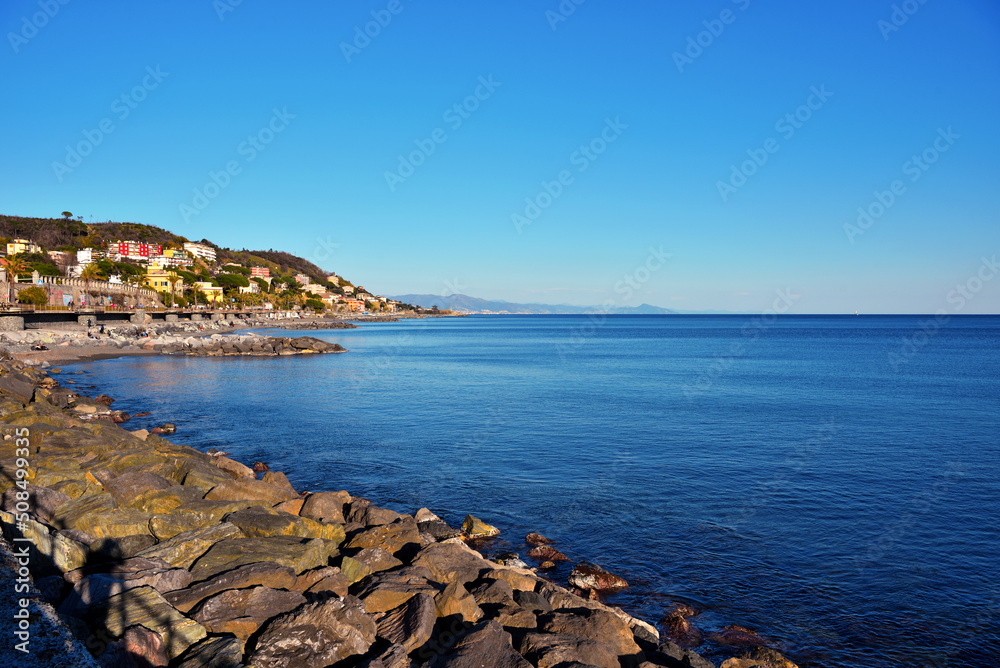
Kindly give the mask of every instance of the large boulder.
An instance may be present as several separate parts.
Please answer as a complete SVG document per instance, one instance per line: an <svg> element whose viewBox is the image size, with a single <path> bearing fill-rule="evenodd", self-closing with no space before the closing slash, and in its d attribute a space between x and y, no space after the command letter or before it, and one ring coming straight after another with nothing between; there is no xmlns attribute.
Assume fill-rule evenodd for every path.
<svg viewBox="0 0 1000 668"><path fill-rule="evenodd" d="M129 590L109 598L91 609L91 619L101 619L101 623L113 637L117 638L122 636L129 627L142 626L158 634L163 640L166 653L170 660L178 657L190 646L206 636L206 629L196 622L184 616L166 602L156 590L147 585Z"/></svg>
<svg viewBox="0 0 1000 668"><path fill-rule="evenodd" d="M496 527L488 524L480 519L470 514L466 516L462 526L462 532L464 536L470 539L483 539L493 537L499 534L500 530Z"/></svg>
<svg viewBox="0 0 1000 668"><path fill-rule="evenodd" d="M486 666L493 668L532 668L531 664L513 648L511 636L494 620L480 623L456 643L451 653L440 662L440 668L482 668Z"/></svg>
<svg viewBox="0 0 1000 668"><path fill-rule="evenodd" d="M484 573L495 569L496 565L484 559L482 555L457 540L437 543L422 548L412 561L413 565L425 567L430 571L433 580L445 584L456 582L463 584L477 580Z"/></svg>
<svg viewBox="0 0 1000 668"><path fill-rule="evenodd" d="M597 668L622 668L614 648L592 639L570 634L527 633L521 641L519 647L521 654L538 668L553 668L562 664L576 663Z"/></svg>
<svg viewBox="0 0 1000 668"><path fill-rule="evenodd" d="M150 489L135 496L123 504L130 508L156 514L163 514L170 513L180 506L184 504L201 500L204 494L200 488L191 486L172 485L165 488Z"/></svg>
<svg viewBox="0 0 1000 668"><path fill-rule="evenodd" d="M345 544L348 549L382 548L395 555L409 545L419 545L420 539L416 524L412 519L408 520L404 519L395 523L376 526L355 535Z"/></svg>
<svg viewBox="0 0 1000 668"><path fill-rule="evenodd" d="M368 566L371 572L375 573L394 569L403 565L403 562L396 558L387 550L381 547L373 547L371 548L365 548L353 556L354 559Z"/></svg>
<svg viewBox="0 0 1000 668"><path fill-rule="evenodd" d="M296 589L297 579L294 569L271 562L258 562L249 564L221 573L210 579L166 594L165 599L180 611L186 613L198 605L201 601L227 590L262 586L277 589Z"/></svg>
<svg viewBox="0 0 1000 668"><path fill-rule="evenodd" d="M171 482L157 474L146 472L130 472L118 476L108 481L104 486L106 491L111 494L119 506L127 506L129 502L145 492L168 489L172 486Z"/></svg>
<svg viewBox="0 0 1000 668"><path fill-rule="evenodd" d="M210 500L235 501L254 500L261 500L272 506L282 502L299 497L294 491L252 479L242 479L236 480L232 479L228 479L216 485L205 495L205 499Z"/></svg>
<svg viewBox="0 0 1000 668"><path fill-rule="evenodd" d="M414 565L396 570L371 575L352 588L357 596L365 603L366 610L371 613L385 612L401 605L419 593L425 593L435 596L439 589L429 582L430 572L423 568Z"/></svg>
<svg viewBox="0 0 1000 668"><path fill-rule="evenodd" d="M20 500L17 495L27 493L28 514L43 523L50 524L57 507L63 503L70 500L70 496L46 487L40 487L28 484L25 490L16 487L4 492L2 498L2 510L11 513L17 513L17 505Z"/></svg>
<svg viewBox="0 0 1000 668"><path fill-rule="evenodd" d="M248 537L293 536L304 538L320 538L340 544L344 540L345 534L342 525L320 523L321 522L260 506L255 506L229 514L223 519L235 525Z"/></svg>
<svg viewBox="0 0 1000 668"><path fill-rule="evenodd" d="M344 506L350 502L350 494L343 492L321 492L308 495L298 515L319 521L341 524L345 523Z"/></svg>
<svg viewBox="0 0 1000 668"><path fill-rule="evenodd" d="M461 583L453 582L445 587L435 598L437 612L439 617L457 616L466 622L473 623L481 620L484 614L474 598Z"/></svg>
<svg viewBox="0 0 1000 668"><path fill-rule="evenodd" d="M632 631L627 624L609 611L582 608L570 611L545 613L538 617L538 624L541 631L554 634L571 634L591 638L613 647L618 656L636 655L641 650L634 640Z"/></svg>
<svg viewBox="0 0 1000 668"><path fill-rule="evenodd" d="M329 541L280 536L262 538L247 538L223 540L214 545L196 561L191 570L194 581L207 580L222 572L247 564L262 561L270 561L292 568L297 573L327 565L330 557L337 553L336 545Z"/></svg>
<svg viewBox="0 0 1000 668"><path fill-rule="evenodd" d="M354 597L349 596L342 599L333 599L306 605L269 621L264 627L257 639L255 647L248 657L248 663L258 668L313 668L319 666L328 666L348 658L366 653L376 638L376 627L374 621L365 611L363 604Z"/></svg>
<svg viewBox="0 0 1000 668"><path fill-rule="evenodd" d="M598 565L588 562L579 562L571 572L568 580L569 584L580 589L604 592L613 592L628 588L629 584L622 578L609 572Z"/></svg>
<svg viewBox="0 0 1000 668"><path fill-rule="evenodd" d="M377 636L385 640L402 646L407 653L421 646L429 640L435 625L437 614L434 598L430 594L422 593L411 598L403 604L386 612L377 622Z"/></svg>
<svg viewBox="0 0 1000 668"><path fill-rule="evenodd" d="M214 634L232 633L245 642L267 620L296 608L305 603L306 599L301 593L276 589L262 586L256 586L248 589L229 589L207 599L201 603L192 618L203 625L208 631Z"/></svg>
<svg viewBox="0 0 1000 668"><path fill-rule="evenodd" d="M142 551L137 555L149 558L159 558L176 567L183 568L188 568L218 542L242 537L242 533L235 525L228 523L223 523L181 533L167 540Z"/></svg>

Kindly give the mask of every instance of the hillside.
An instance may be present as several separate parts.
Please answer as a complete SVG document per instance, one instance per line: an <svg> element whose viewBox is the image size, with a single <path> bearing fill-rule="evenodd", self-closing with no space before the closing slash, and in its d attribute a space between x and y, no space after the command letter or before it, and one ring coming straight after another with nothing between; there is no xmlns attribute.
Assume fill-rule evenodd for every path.
<svg viewBox="0 0 1000 668"><path fill-rule="evenodd" d="M178 246L188 241L195 241L213 246L217 252L217 260L221 263L233 262L245 266L261 266L270 268L273 275L287 276L301 273L307 275L315 282L326 282L326 277L332 273L305 259L283 251L267 250L234 250L219 246L206 239L189 239L158 227L139 223L125 222L85 223L78 219L68 218L38 218L0 215L0 238L27 238L42 246L46 250L73 251L88 247L101 247L118 240L133 240L148 243Z"/></svg>

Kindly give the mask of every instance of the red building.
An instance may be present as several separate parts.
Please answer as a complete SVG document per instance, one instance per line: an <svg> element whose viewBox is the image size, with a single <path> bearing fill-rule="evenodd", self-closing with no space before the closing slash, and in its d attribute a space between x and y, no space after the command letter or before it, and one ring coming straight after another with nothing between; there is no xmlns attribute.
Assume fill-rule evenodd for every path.
<svg viewBox="0 0 1000 668"><path fill-rule="evenodd" d="M162 255L162 246L157 244L153 244L131 241L119 241L112 245L119 255L124 258L140 260L144 259L148 260L152 256Z"/></svg>

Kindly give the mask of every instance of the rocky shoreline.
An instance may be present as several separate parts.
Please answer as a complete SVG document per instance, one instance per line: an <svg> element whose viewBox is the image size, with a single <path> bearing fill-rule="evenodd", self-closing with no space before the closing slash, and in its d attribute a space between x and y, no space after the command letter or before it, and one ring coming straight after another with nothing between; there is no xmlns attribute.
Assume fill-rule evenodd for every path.
<svg viewBox="0 0 1000 668"><path fill-rule="evenodd" d="M593 564L578 563L565 586L551 581L511 553L489 561L479 551L499 530L470 515L459 529L451 527L425 507L410 515L382 508L346 491L299 492L281 473L178 445L145 430L127 431L109 417L111 398L82 396L42 370L4 359L0 364L0 487L6 572L2 595L12 611L25 601L32 654L18 655L18 665L77 666L289 667L358 666L381 668L502 666L506 668L715 667L696 653L661 638L657 628L599 600L603 594L627 586L627 582ZM771 650L757 649L752 656L726 660L724 668L794 665ZM545 561L566 558L541 535L528 534L532 558ZM26 560L30 576L23 601L12 597Z"/></svg>

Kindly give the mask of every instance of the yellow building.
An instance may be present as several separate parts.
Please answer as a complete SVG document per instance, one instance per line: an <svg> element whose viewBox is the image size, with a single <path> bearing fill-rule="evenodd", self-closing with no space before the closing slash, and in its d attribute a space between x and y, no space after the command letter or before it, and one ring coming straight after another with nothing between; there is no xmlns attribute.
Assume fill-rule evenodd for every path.
<svg viewBox="0 0 1000 668"><path fill-rule="evenodd" d="M196 289L204 295L207 302L211 304L221 304L223 301L223 289L219 286L215 286L209 282L197 282L194 284Z"/></svg>
<svg viewBox="0 0 1000 668"><path fill-rule="evenodd" d="M154 265L150 267L145 276L144 281L144 286L159 292L164 292L169 293L171 289L170 273L162 268ZM178 277L173 284L173 291L175 295L181 295L183 292L183 280Z"/></svg>
<svg viewBox="0 0 1000 668"><path fill-rule="evenodd" d="M9 243L7 245L7 255L9 256L17 254L30 253L41 253L42 249L39 245L35 244L29 240L23 239L14 239Z"/></svg>

